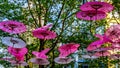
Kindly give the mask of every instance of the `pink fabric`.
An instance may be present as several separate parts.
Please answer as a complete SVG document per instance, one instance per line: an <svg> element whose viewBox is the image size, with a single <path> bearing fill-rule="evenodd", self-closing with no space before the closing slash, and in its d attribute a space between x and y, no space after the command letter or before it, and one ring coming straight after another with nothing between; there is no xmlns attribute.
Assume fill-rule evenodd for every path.
<svg viewBox="0 0 120 68"><path fill-rule="evenodd" d="M111 26L106 30L105 35L113 42L120 42L120 25L113 25Z"/></svg>
<svg viewBox="0 0 120 68"><path fill-rule="evenodd" d="M37 29L36 29L32 31L33 35L34 36L40 39L47 39L47 40L56 38L56 36L57 36L55 32L48 30L39 28Z"/></svg>
<svg viewBox="0 0 120 68"><path fill-rule="evenodd" d="M99 11L96 13L96 11L92 10L88 10L90 11L83 11L77 12L76 17L80 19L87 20L100 20L105 18L106 16L105 12Z"/></svg>
<svg viewBox="0 0 120 68"><path fill-rule="evenodd" d="M110 4L105 2L100 2L96 1L94 2L88 2L84 4L81 6L80 7L80 8L82 11L95 10L106 12L108 12L112 11L114 7Z"/></svg>
<svg viewBox="0 0 120 68"><path fill-rule="evenodd" d="M100 39L93 42L89 45L88 44L87 50L90 51L94 50L101 47L101 45L108 42L113 42L105 35L96 34L94 35Z"/></svg>
<svg viewBox="0 0 120 68"><path fill-rule="evenodd" d="M37 57L35 58L44 58L45 59L49 57L45 55L50 49L48 47L47 49L41 51L41 52L34 51L31 53Z"/></svg>
<svg viewBox="0 0 120 68"><path fill-rule="evenodd" d="M16 56L22 55L22 56L26 54L28 52L27 48L18 48L8 47L8 52L13 55Z"/></svg>
<svg viewBox="0 0 120 68"><path fill-rule="evenodd" d="M17 34L25 32L27 29L25 25L23 23L15 21L9 20L8 21L4 21L0 22L0 29L6 32L13 34Z"/></svg>
<svg viewBox="0 0 120 68"><path fill-rule="evenodd" d="M58 48L59 52L60 52L59 57L65 57L71 54L72 52L73 54L76 50L77 52L77 50L80 45L79 44L71 43L67 43L69 44L65 44L61 46Z"/></svg>

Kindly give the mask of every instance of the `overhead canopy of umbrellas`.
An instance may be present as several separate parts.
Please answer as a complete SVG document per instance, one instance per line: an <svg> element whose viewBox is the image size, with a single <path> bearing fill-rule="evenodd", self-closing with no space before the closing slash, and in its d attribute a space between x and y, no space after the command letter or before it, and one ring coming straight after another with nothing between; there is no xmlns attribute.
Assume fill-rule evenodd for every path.
<svg viewBox="0 0 120 68"><path fill-rule="evenodd" d="M105 18L106 17L106 13L112 11L113 10L113 6L110 4L105 2L101 2L96 1L92 2L87 2L84 4L80 6L80 10L82 11L77 12L76 15L77 18L85 20L100 20Z"/></svg>

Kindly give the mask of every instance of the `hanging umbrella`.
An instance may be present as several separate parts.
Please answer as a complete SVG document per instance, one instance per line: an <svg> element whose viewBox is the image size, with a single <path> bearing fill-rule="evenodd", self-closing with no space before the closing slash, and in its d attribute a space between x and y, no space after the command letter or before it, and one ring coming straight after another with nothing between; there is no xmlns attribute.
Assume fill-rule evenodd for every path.
<svg viewBox="0 0 120 68"><path fill-rule="evenodd" d="M88 55L82 55L82 58L91 59L95 59L99 57L92 55L90 55L86 54Z"/></svg>
<svg viewBox="0 0 120 68"><path fill-rule="evenodd" d="M120 25L113 25L111 26L106 30L105 35L113 42L120 42Z"/></svg>
<svg viewBox="0 0 120 68"><path fill-rule="evenodd" d="M94 10L99 11L108 12L112 11L114 7L110 4L105 2L100 2L96 1L94 2L88 2L84 4L81 6L80 7L81 10L84 11Z"/></svg>
<svg viewBox="0 0 120 68"><path fill-rule="evenodd" d="M21 61L11 60L13 61L8 61L12 64L10 65L16 66L20 65L23 66L27 66L28 65L25 61Z"/></svg>
<svg viewBox="0 0 120 68"><path fill-rule="evenodd" d="M35 58L44 58L44 59L48 58L45 54L51 49L48 48L43 50L40 52L34 51L31 53L37 57Z"/></svg>
<svg viewBox="0 0 120 68"><path fill-rule="evenodd" d="M34 36L40 39L45 39L49 40L50 39L54 39L56 37L56 33L52 31L44 29L39 28L37 29L36 29L32 31L33 35Z"/></svg>
<svg viewBox="0 0 120 68"><path fill-rule="evenodd" d="M6 32L13 34L17 34L25 32L27 29L25 25L23 23L15 21L9 20L8 21L4 21L0 22L0 29Z"/></svg>
<svg viewBox="0 0 120 68"><path fill-rule="evenodd" d="M54 25L52 23L48 23L48 24L39 28L43 29L47 29L46 30L52 27Z"/></svg>
<svg viewBox="0 0 120 68"><path fill-rule="evenodd" d="M18 48L8 47L8 52L13 55L24 55L28 52L27 48Z"/></svg>
<svg viewBox="0 0 120 68"><path fill-rule="evenodd" d="M2 43L8 46L16 48L22 48L26 46L26 43L22 40L17 38L9 37L3 37L2 39Z"/></svg>
<svg viewBox="0 0 120 68"><path fill-rule="evenodd" d="M73 59L66 57L58 57L54 59L55 62L59 64L68 64L72 62L73 60Z"/></svg>
<svg viewBox="0 0 120 68"><path fill-rule="evenodd" d="M95 10L90 10L86 11L83 11L77 12L76 17L80 19L87 20L100 20L105 18L106 16L105 12L99 11L98 10L97 14Z"/></svg>
<svg viewBox="0 0 120 68"><path fill-rule="evenodd" d="M101 52L97 52L93 55L96 56L100 57L103 56L110 56L110 52L106 51L99 51Z"/></svg>
<svg viewBox="0 0 120 68"><path fill-rule="evenodd" d="M30 59L30 63L31 62L35 64L44 65L48 65L50 63L47 59L43 58L34 58Z"/></svg>
<svg viewBox="0 0 120 68"><path fill-rule="evenodd" d="M65 57L71 54L72 52L73 54L76 50L77 52L77 50L80 45L79 44L71 43L67 43L69 44L65 44L59 47L58 49L60 53L59 57Z"/></svg>
<svg viewBox="0 0 120 68"><path fill-rule="evenodd" d="M110 55L110 58L115 59L120 59L120 54L114 54Z"/></svg>

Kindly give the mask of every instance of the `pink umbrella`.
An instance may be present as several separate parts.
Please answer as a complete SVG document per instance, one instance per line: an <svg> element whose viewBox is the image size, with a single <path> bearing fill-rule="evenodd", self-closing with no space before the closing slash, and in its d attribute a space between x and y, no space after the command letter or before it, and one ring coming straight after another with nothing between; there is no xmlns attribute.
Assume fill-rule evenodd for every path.
<svg viewBox="0 0 120 68"><path fill-rule="evenodd" d="M3 37L2 39L2 43L8 46L16 48L22 48L26 46L26 43L22 40L17 38L9 37Z"/></svg>
<svg viewBox="0 0 120 68"><path fill-rule="evenodd" d="M31 61L31 62L35 64L44 65L48 65L50 63L47 59L43 58L33 58L29 60Z"/></svg>
<svg viewBox="0 0 120 68"><path fill-rule="evenodd" d="M95 34L95 36L99 38L99 40L92 42L87 48L88 51L91 51L101 47L102 44L109 42L111 42L111 40L105 35Z"/></svg>
<svg viewBox="0 0 120 68"><path fill-rule="evenodd" d="M103 56L110 56L110 52L106 51L99 51L101 52L97 52L93 55L96 56L100 57Z"/></svg>
<svg viewBox="0 0 120 68"><path fill-rule="evenodd" d="M95 10L91 10L87 11L83 11L77 12L76 17L80 19L87 20L100 20L105 18L106 16L105 12L99 11L98 10L97 14Z"/></svg>
<svg viewBox="0 0 120 68"><path fill-rule="evenodd" d="M115 59L120 59L120 54L112 54L110 57L110 58Z"/></svg>
<svg viewBox="0 0 120 68"><path fill-rule="evenodd" d="M32 31L32 32L34 36L40 39L49 39L47 40L51 39L54 39L56 37L56 33L52 31L44 29L39 28Z"/></svg>
<svg viewBox="0 0 120 68"><path fill-rule="evenodd" d="M113 42L120 42L120 25L113 25L111 26L106 30L105 35Z"/></svg>
<svg viewBox="0 0 120 68"><path fill-rule="evenodd" d="M13 55L15 56L24 55L28 52L27 48L18 48L8 47L8 52Z"/></svg>
<svg viewBox="0 0 120 68"><path fill-rule="evenodd" d="M50 49L48 47L47 49L41 51L41 52L34 51L31 53L37 57L35 58L44 58L45 59L49 57L45 55Z"/></svg>
<svg viewBox="0 0 120 68"><path fill-rule="evenodd" d="M10 20L8 21L4 21L0 22L0 29L6 32L13 34L18 34L26 31L27 30L25 25L23 23L15 21Z"/></svg>
<svg viewBox="0 0 120 68"><path fill-rule="evenodd" d="M72 62L73 60L73 59L66 57L58 57L54 59L55 62L59 64L68 64Z"/></svg>
<svg viewBox="0 0 120 68"><path fill-rule="evenodd" d="M84 11L94 10L98 11L109 12L113 10L113 6L111 4L104 2L100 2L96 1L94 2L88 2L84 4L81 6L80 7L81 10Z"/></svg>
<svg viewBox="0 0 120 68"><path fill-rule="evenodd" d="M76 50L77 52L77 50L80 45L79 44L71 43L67 43L69 44L65 44L59 47L58 49L60 53L59 57L65 57L72 53L74 53Z"/></svg>

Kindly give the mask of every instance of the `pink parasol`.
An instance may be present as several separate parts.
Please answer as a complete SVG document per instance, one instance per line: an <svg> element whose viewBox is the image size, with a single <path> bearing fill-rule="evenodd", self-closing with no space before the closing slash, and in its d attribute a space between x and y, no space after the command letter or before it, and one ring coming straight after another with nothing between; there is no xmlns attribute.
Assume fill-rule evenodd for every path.
<svg viewBox="0 0 120 68"><path fill-rule="evenodd" d="M113 6L111 4L104 2L100 2L96 1L94 2L88 2L84 4L81 6L80 7L81 10L84 11L94 10L106 12L109 12L113 10Z"/></svg>
<svg viewBox="0 0 120 68"><path fill-rule="evenodd" d="M33 58L29 60L31 61L31 62L35 64L44 65L48 65L50 63L47 59L41 58Z"/></svg>
<svg viewBox="0 0 120 68"><path fill-rule="evenodd" d="M76 17L80 19L87 20L100 20L105 18L106 16L105 12L99 11L97 11L97 14L95 10L90 10L88 11L83 11L77 12Z"/></svg>
<svg viewBox="0 0 120 68"><path fill-rule="evenodd" d="M15 56L24 55L28 52L27 48L18 48L8 47L8 52L13 55Z"/></svg>
<svg viewBox="0 0 120 68"><path fill-rule="evenodd" d="M112 54L110 57L110 58L115 59L120 59L120 54Z"/></svg>
<svg viewBox="0 0 120 68"><path fill-rule="evenodd" d="M15 21L10 20L8 21L4 21L0 22L0 29L6 32L13 34L18 34L26 31L27 30L25 25L23 23Z"/></svg>
<svg viewBox="0 0 120 68"><path fill-rule="evenodd" d="M120 25L113 25L111 26L106 30L105 35L113 42L120 42Z"/></svg>
<svg viewBox="0 0 120 68"><path fill-rule="evenodd" d="M35 58L44 58L45 59L49 57L45 55L50 49L48 47L47 49L41 51L41 52L34 51L31 53L37 57Z"/></svg>
<svg viewBox="0 0 120 68"><path fill-rule="evenodd" d="M101 47L102 44L109 42L111 42L111 40L105 35L95 34L95 36L99 38L99 40L92 42L89 46L88 44L87 50L90 51L94 50Z"/></svg>
<svg viewBox="0 0 120 68"><path fill-rule="evenodd" d="M91 55L82 55L83 58L90 59L95 59L99 57L92 55Z"/></svg>
<svg viewBox="0 0 120 68"><path fill-rule="evenodd" d="M100 57L103 56L110 56L110 52L106 51L99 51L101 52L97 52L93 55L96 56Z"/></svg>
<svg viewBox="0 0 120 68"><path fill-rule="evenodd" d="M55 62L59 64L68 64L72 62L73 60L73 59L66 57L58 57L54 59Z"/></svg>
<svg viewBox="0 0 120 68"><path fill-rule="evenodd" d="M22 40L17 38L9 37L3 37L2 39L2 43L8 46L16 48L22 48L26 46L26 43Z"/></svg>
<svg viewBox="0 0 120 68"><path fill-rule="evenodd" d="M32 31L32 32L34 36L40 39L49 39L47 40L51 39L54 39L56 37L56 33L52 31L44 29L39 28Z"/></svg>
<svg viewBox="0 0 120 68"><path fill-rule="evenodd" d="M76 50L77 52L77 50L80 45L79 44L71 43L67 43L69 44L65 44L59 47L58 49L60 53L59 57L65 57L72 53L74 53Z"/></svg>

